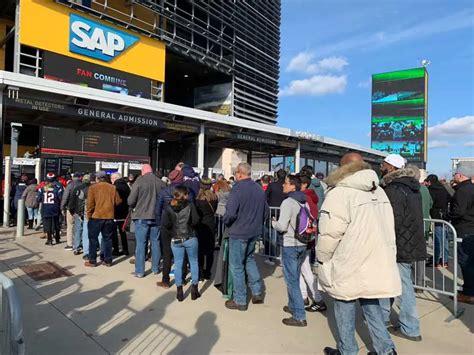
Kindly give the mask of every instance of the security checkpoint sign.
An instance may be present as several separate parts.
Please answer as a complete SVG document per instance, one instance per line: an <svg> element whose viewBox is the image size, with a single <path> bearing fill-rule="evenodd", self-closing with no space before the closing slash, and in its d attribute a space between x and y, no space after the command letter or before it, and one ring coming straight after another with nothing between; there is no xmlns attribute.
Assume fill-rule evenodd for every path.
<svg viewBox="0 0 474 355"><path fill-rule="evenodd" d="M31 158L13 158L12 163L12 165L23 166L32 166L36 165L36 160Z"/></svg>
<svg viewBox="0 0 474 355"><path fill-rule="evenodd" d="M128 31L111 24L106 24L99 19L85 14L80 15L75 10L50 0L21 0L20 5L20 43L29 46L77 59L146 78L164 82L165 76L165 44L161 41ZM154 59L152 64L150 58Z"/></svg>
<svg viewBox="0 0 474 355"><path fill-rule="evenodd" d="M121 167L122 163L118 162L102 162L101 164L101 168L106 169L119 169Z"/></svg>

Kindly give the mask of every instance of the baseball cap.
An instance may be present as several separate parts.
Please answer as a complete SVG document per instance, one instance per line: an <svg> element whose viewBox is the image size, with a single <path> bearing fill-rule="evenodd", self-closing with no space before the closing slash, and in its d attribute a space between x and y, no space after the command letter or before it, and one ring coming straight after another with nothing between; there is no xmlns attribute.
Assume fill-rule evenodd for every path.
<svg viewBox="0 0 474 355"><path fill-rule="evenodd" d="M107 174L106 173L105 171L99 171L97 172L96 172L95 176L96 178L101 179L105 178Z"/></svg>
<svg viewBox="0 0 474 355"><path fill-rule="evenodd" d="M56 176L54 173L50 172L48 173L47 173L46 177L46 181L49 181L50 182L54 180Z"/></svg>
<svg viewBox="0 0 474 355"><path fill-rule="evenodd" d="M404 168L406 163L405 159L401 156L397 154L389 154L383 161L399 169Z"/></svg>

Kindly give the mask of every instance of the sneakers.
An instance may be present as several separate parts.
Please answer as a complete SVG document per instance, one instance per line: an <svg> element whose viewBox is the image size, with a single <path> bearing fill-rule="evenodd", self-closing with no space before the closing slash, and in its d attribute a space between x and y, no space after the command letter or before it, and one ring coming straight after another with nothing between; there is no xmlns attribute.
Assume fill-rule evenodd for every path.
<svg viewBox="0 0 474 355"><path fill-rule="evenodd" d="M400 326L394 326L388 328L389 333L390 333L395 336L418 342L422 340L422 339L421 335L415 336L410 336L405 334L401 331Z"/></svg>
<svg viewBox="0 0 474 355"><path fill-rule="evenodd" d="M474 296L472 296L468 295L460 293L458 295L458 301L462 303L470 304L474 304Z"/></svg>
<svg viewBox="0 0 474 355"><path fill-rule="evenodd" d="M93 263L89 261L86 261L84 264L85 267L97 267L98 265L97 263Z"/></svg>
<svg viewBox="0 0 474 355"><path fill-rule="evenodd" d="M247 311L248 307L247 305L242 305L236 304L234 300L229 300L225 302L225 307L231 310Z"/></svg>
<svg viewBox="0 0 474 355"><path fill-rule="evenodd" d="M64 250L69 251L73 250L73 247L68 245L66 245L64 249Z"/></svg>
<svg viewBox="0 0 474 355"><path fill-rule="evenodd" d="M288 306L284 306L283 309L283 311L287 313L292 314L292 312Z"/></svg>
<svg viewBox="0 0 474 355"><path fill-rule="evenodd" d="M306 327L307 325L307 324L306 320L297 320L292 317L288 318L285 318L281 320L284 325L298 327Z"/></svg>
<svg viewBox="0 0 474 355"><path fill-rule="evenodd" d="M165 289L169 289L170 287L170 283L165 281L160 281L162 282L158 282L156 283L158 287L164 288Z"/></svg>
<svg viewBox="0 0 474 355"><path fill-rule="evenodd" d="M74 256L75 254L76 256L81 254L82 252L82 250L78 249L76 250L74 250L73 252Z"/></svg>
<svg viewBox="0 0 474 355"><path fill-rule="evenodd" d="M52 246L53 244L52 240L47 240L45 243L45 245L48 245Z"/></svg>
<svg viewBox="0 0 474 355"><path fill-rule="evenodd" d="M107 261L103 261L102 264L107 267L112 267L113 264L112 261L108 262Z"/></svg>
<svg viewBox="0 0 474 355"><path fill-rule="evenodd" d="M308 297L304 298L304 306L307 307L305 306L310 306L310 301Z"/></svg>
<svg viewBox="0 0 474 355"><path fill-rule="evenodd" d="M306 307L305 308L306 311L311 312L322 312L327 310L327 307L324 301L319 301L321 302L313 302L310 306Z"/></svg>
<svg viewBox="0 0 474 355"><path fill-rule="evenodd" d="M175 274L174 270L171 270L169 274L170 277L174 277L175 275Z"/></svg>
<svg viewBox="0 0 474 355"><path fill-rule="evenodd" d="M262 294L260 295L256 295L252 296L252 303L255 304L263 304L264 302L264 295Z"/></svg>
<svg viewBox="0 0 474 355"><path fill-rule="evenodd" d="M144 276L144 274L138 273L133 273L134 277L139 278L143 278Z"/></svg>
<svg viewBox="0 0 474 355"><path fill-rule="evenodd" d="M84 260L89 260L89 255L88 254L84 254L82 258Z"/></svg>
<svg viewBox="0 0 474 355"><path fill-rule="evenodd" d="M325 347L323 351L324 355L341 355L340 351L337 349L329 347Z"/></svg>

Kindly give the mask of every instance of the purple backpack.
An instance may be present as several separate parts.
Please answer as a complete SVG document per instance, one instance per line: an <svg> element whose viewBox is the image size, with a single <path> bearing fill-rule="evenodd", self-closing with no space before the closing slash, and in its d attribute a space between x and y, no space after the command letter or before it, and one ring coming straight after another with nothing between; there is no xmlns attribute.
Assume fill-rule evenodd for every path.
<svg viewBox="0 0 474 355"><path fill-rule="evenodd" d="M300 209L297 215L295 233L295 237L300 243L307 244L315 239L317 230L315 221L306 205L303 205L298 202Z"/></svg>

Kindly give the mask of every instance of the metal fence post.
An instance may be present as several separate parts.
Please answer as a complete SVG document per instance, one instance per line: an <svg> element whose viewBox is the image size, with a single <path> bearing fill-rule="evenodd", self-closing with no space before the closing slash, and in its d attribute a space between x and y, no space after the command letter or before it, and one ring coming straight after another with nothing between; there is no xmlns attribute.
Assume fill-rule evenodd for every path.
<svg viewBox="0 0 474 355"><path fill-rule="evenodd" d="M5 228L9 228L10 224L10 201L11 179L11 159L8 155L3 159L5 160L4 179L4 202L3 221L3 225Z"/></svg>
<svg viewBox="0 0 474 355"><path fill-rule="evenodd" d="M17 217L17 221L16 238L23 237L24 235L25 212L25 204L23 199L19 199L18 202Z"/></svg>

